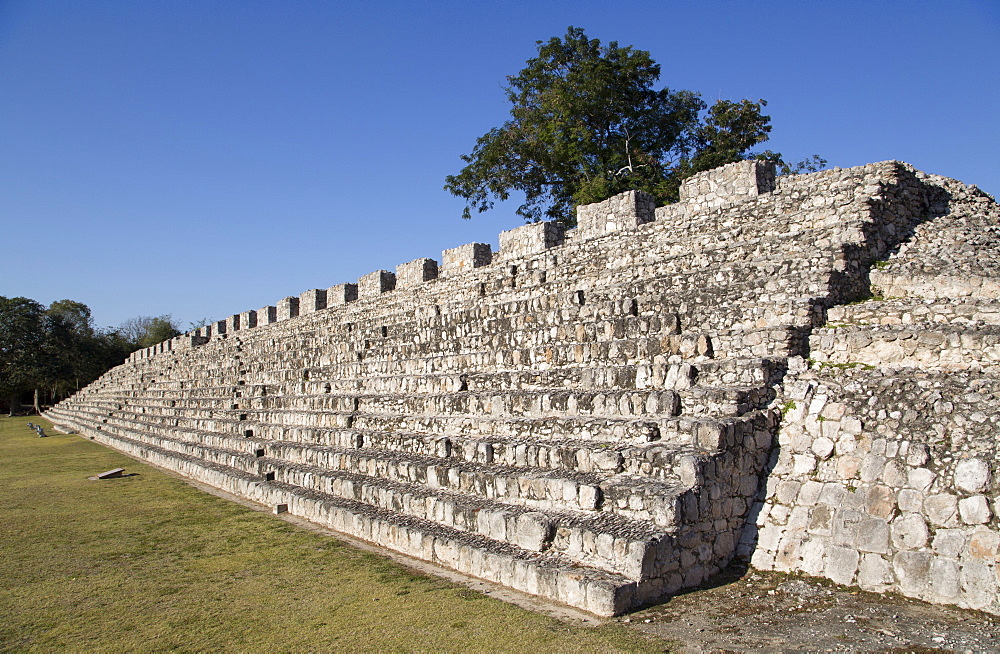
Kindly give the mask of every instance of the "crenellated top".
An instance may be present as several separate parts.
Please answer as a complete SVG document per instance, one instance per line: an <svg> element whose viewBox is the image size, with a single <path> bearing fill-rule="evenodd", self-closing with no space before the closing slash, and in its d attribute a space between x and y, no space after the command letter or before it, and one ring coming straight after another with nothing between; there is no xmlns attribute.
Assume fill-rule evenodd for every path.
<svg viewBox="0 0 1000 654"><path fill-rule="evenodd" d="M394 272L380 269L363 276L354 283L343 283L324 289L310 289L297 296L290 296L257 310L245 311L134 353L129 357L130 362L161 353L201 345L214 338L223 338L238 331L264 326L319 311L332 309L352 302L376 298L386 293L413 288L440 278L452 278L495 263L530 257L571 242L578 243L615 233L629 231L656 220L657 214L654 196L641 191L627 191L600 202L577 207L577 228L568 230L558 222L537 222L501 232L499 236L499 251L494 253L488 243L472 243L442 251L441 262L428 258L420 258L397 266ZM775 168L770 162L741 161L697 174L681 183L679 203L669 206L672 212L699 212L747 201L775 189Z"/></svg>

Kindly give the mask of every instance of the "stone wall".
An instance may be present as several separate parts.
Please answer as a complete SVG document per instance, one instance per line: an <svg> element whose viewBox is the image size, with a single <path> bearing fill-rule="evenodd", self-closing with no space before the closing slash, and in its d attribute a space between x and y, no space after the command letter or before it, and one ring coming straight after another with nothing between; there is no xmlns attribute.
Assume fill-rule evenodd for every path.
<svg viewBox="0 0 1000 654"><path fill-rule="evenodd" d="M828 309L828 323L812 332L808 360L801 360L785 381L781 401L784 416L766 490L743 539L743 551L760 568L802 571L873 591L893 591L931 601L1000 613L1000 487L997 437L1000 420L1000 307L997 297L1000 208L984 193L947 179L917 173L917 179L932 182L927 194L927 213L871 271L873 297L863 302Z"/></svg>
<svg viewBox="0 0 1000 654"><path fill-rule="evenodd" d="M771 165L743 161L688 179L677 204L659 208L642 192L630 192L578 210L578 229L541 222L502 233L497 253L486 243L445 249L439 262L426 257L328 288L310 290L141 351L50 412L53 422L167 468L399 551L604 615L615 614L702 582L740 553L761 567L808 571L842 582L996 610L995 564L982 558L996 535L996 455L989 438L995 418L996 307L989 298L996 277L992 258L970 255L997 235L996 204L975 189L892 162L776 179ZM917 262L934 256L952 283L970 291L959 301L919 293L941 280ZM871 299L876 276L901 297ZM957 586L937 589L954 570Z"/></svg>

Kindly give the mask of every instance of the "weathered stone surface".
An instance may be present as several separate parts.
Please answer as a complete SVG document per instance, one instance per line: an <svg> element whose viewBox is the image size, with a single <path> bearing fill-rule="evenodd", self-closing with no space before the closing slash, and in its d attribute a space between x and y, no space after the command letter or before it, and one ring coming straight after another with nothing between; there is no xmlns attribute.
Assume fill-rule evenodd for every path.
<svg viewBox="0 0 1000 654"><path fill-rule="evenodd" d="M328 306L334 306L341 305L358 300L358 285L353 283L343 283L331 287L327 289L327 302Z"/></svg>
<svg viewBox="0 0 1000 654"><path fill-rule="evenodd" d="M969 493L981 493L986 487L989 480L990 470L986 462L977 458L961 461L956 464L954 476L955 480L955 485L960 489Z"/></svg>
<svg viewBox="0 0 1000 654"><path fill-rule="evenodd" d="M455 248L444 250L442 254L440 273L443 277L448 277L461 274L490 264L492 260L491 245L481 243L472 243Z"/></svg>
<svg viewBox="0 0 1000 654"><path fill-rule="evenodd" d="M427 258L422 258L407 263L401 264L396 267L396 287L401 289L415 286L438 277L438 265L435 260Z"/></svg>
<svg viewBox="0 0 1000 654"><path fill-rule="evenodd" d="M363 276L358 280L357 287L357 294L359 298L372 298L395 289L396 281L396 277L394 273L384 270L378 270Z"/></svg>
<svg viewBox="0 0 1000 654"><path fill-rule="evenodd" d="M327 293L326 289L313 289L302 292L299 297L299 310L302 315L325 309L327 306Z"/></svg>
<svg viewBox="0 0 1000 654"><path fill-rule="evenodd" d="M581 206L577 208L578 233L584 238L593 238L620 231L634 229L655 219L655 199L649 194L639 191L628 191L598 203Z"/></svg>
<svg viewBox="0 0 1000 654"><path fill-rule="evenodd" d="M544 252L549 249L563 244L565 237L565 229L562 223L554 222L539 222L525 225L511 230L500 232L499 238L500 255L506 259L520 258Z"/></svg>
<svg viewBox="0 0 1000 654"><path fill-rule="evenodd" d="M761 162L740 162L685 180L679 203L655 209L647 195L633 191L578 210L578 229L543 223L503 232L497 257L485 243L445 250L437 276L433 259L420 259L323 290L318 288L134 353L127 362L48 413L53 421L162 467L368 541L607 616L702 581L739 552L756 566L826 576L838 582L998 612L999 495L993 480L1000 412L1000 211L992 199L973 188L892 162L778 178Z"/></svg>
<svg viewBox="0 0 1000 654"><path fill-rule="evenodd" d="M277 320L280 321L291 319L299 316L300 305L300 301L299 297L286 297L279 301L277 305Z"/></svg>

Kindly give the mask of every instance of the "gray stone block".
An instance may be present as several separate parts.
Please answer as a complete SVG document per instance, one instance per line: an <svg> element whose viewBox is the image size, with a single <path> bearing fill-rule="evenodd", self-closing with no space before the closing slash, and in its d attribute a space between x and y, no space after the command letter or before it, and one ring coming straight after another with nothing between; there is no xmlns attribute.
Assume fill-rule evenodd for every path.
<svg viewBox="0 0 1000 654"><path fill-rule="evenodd" d="M602 202L577 207L577 231L582 238L589 239L624 230L634 229L655 219L655 199L650 194L640 191L627 191Z"/></svg>
<svg viewBox="0 0 1000 654"><path fill-rule="evenodd" d="M421 258L413 261L398 265L396 268L396 281L397 288L409 288L438 277L438 265L435 260L428 258Z"/></svg>
<svg viewBox="0 0 1000 654"><path fill-rule="evenodd" d="M463 273L473 269L489 265L492 261L491 245L482 243L473 243L442 251L440 273L441 277L449 277Z"/></svg>
<svg viewBox="0 0 1000 654"><path fill-rule="evenodd" d="M239 314L239 318L241 329L249 329L257 326L258 312L256 311L246 311Z"/></svg>
<svg viewBox="0 0 1000 654"><path fill-rule="evenodd" d="M257 312L257 325L266 325L271 324L277 321L277 307L269 305L261 308Z"/></svg>
<svg viewBox="0 0 1000 654"><path fill-rule="evenodd" d="M299 310L301 315L312 313L327 308L327 293L326 289L311 289L301 293L299 297Z"/></svg>
<svg viewBox="0 0 1000 654"><path fill-rule="evenodd" d="M954 479L955 485L960 489L969 493L981 493L986 487L990 477L990 470L986 462L980 459L975 458L961 461L955 466Z"/></svg>
<svg viewBox="0 0 1000 654"><path fill-rule="evenodd" d="M394 273L384 270L379 270L360 277L357 284L358 294L358 298L368 298L375 297L395 289L396 278Z"/></svg>
<svg viewBox="0 0 1000 654"><path fill-rule="evenodd" d="M511 230L504 231L499 234L499 254L506 259L527 257L531 255L538 254L564 243L565 229L562 223L554 222L540 222L525 225Z"/></svg>
<svg viewBox="0 0 1000 654"><path fill-rule="evenodd" d="M299 298L294 296L290 296L280 300L277 304L277 320L280 321L291 319L299 316Z"/></svg>
<svg viewBox="0 0 1000 654"><path fill-rule="evenodd" d="M353 283L343 283L334 286L327 289L327 300L328 306L342 305L354 301L358 299L358 285Z"/></svg>

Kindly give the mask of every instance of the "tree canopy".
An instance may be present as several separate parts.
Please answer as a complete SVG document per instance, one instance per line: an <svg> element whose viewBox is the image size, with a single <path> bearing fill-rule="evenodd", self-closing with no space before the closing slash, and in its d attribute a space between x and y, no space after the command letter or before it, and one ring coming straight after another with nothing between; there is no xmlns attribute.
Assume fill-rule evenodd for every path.
<svg viewBox="0 0 1000 654"><path fill-rule="evenodd" d="M43 395L51 400L66 396L94 380L110 368L121 363L131 351L174 337L179 331L170 316L147 317L143 316L130 320L117 329L94 329L89 306L72 300L59 300L46 307L35 301L24 297L9 298L0 296L0 402L8 404L12 412L17 411L22 400L31 395L37 411Z"/></svg>
<svg viewBox="0 0 1000 654"><path fill-rule="evenodd" d="M765 141L771 129L769 116L762 114L765 100L719 100L709 107L696 92L653 88L660 76L660 67L647 52L587 38L583 29L570 27L564 37L538 43L538 52L517 75L507 77L506 95L511 105L511 119L478 139L471 154L461 156L466 165L457 175L447 176L445 189L467 201L463 217L492 208L496 200L507 200L512 192L523 192L525 199L516 212L528 221L551 219L574 225L574 206L599 201L626 190L637 189L653 194L660 205L677 200L680 182L695 173L752 156L749 149ZM768 152L766 157L780 160L780 154Z"/></svg>

